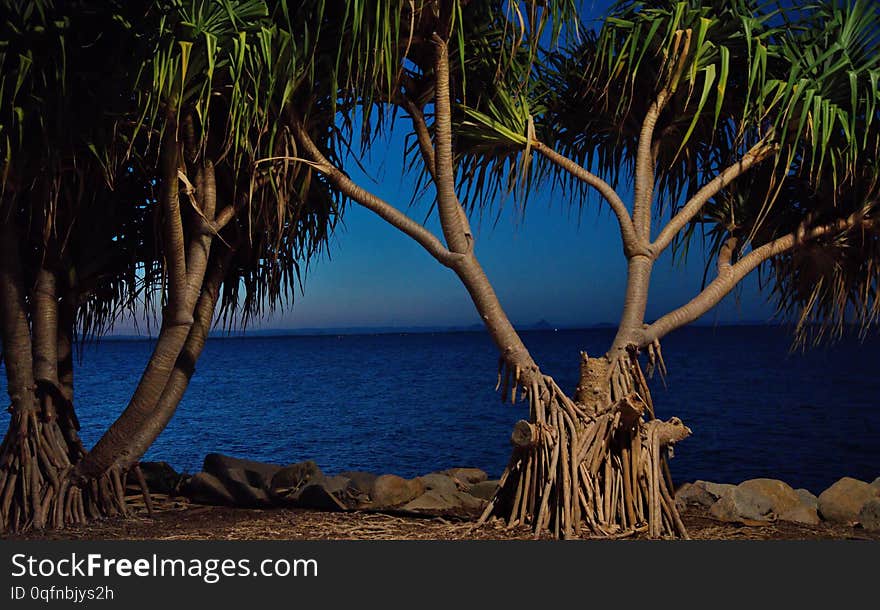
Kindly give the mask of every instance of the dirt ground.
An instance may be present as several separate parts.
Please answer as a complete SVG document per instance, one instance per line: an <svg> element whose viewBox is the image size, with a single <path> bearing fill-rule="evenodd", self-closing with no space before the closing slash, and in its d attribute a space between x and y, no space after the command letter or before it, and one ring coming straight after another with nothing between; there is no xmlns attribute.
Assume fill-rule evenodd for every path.
<svg viewBox="0 0 880 610"><path fill-rule="evenodd" d="M500 540L531 539L535 537L528 528L507 529L502 523L493 523L477 528L469 521L361 511L334 513L295 509L249 509L195 505L171 499L159 499L154 516L149 518L141 506L132 517L110 519L60 531L34 532L13 537L14 539L45 540L251 540L265 539L286 540L323 540L330 539L351 540L374 539L409 540ZM825 539L868 540L880 541L880 532L868 532L858 527L836 526L825 524L810 526L781 522L758 526L750 526L720 522L710 517L705 510L690 508L682 516L692 539L715 540L805 540Z"/></svg>

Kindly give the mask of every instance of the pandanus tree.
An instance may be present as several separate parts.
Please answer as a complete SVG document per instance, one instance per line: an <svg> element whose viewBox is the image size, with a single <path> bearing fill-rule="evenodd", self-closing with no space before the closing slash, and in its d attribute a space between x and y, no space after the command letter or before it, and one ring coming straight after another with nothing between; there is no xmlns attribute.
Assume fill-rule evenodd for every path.
<svg viewBox="0 0 880 610"><path fill-rule="evenodd" d="M284 153L292 138L277 126L289 103L289 81L276 78L280 69L288 76L296 44L274 25L270 9L282 13L286 5L268 6L263 2L80 3L7 3L11 18L4 31L3 135L6 139L0 269L3 352L13 413L0 455L0 530L58 526L126 512L122 481L169 421L186 389L213 322L218 301L226 321L245 320L289 299L297 286L300 266L322 247L335 220L340 198L311 177L311 168L261 164L261 160ZM142 314L155 304L162 321L152 355L128 406L90 451L81 446L73 407L71 344L78 338L107 331L122 312Z"/></svg>
<svg viewBox="0 0 880 610"><path fill-rule="evenodd" d="M413 157L433 191L442 237L358 184L312 140L308 114L290 116L301 158L350 199L370 210L413 239L460 278L500 353L498 385L503 397L527 399L530 415L512 431L513 453L498 490L481 519L496 516L559 536L600 535L688 536L674 503L667 450L691 432L679 419L657 420L642 363L664 370L660 339L710 310L750 272L762 269L784 314L797 313L799 337L821 336L824 328L840 332L848 320L870 325L880 308L877 297L878 71L880 32L877 8L868 1L819 3L798 11L770 11L753 1L622 2L613 8L596 34L585 27L577 44L542 54L539 45L557 31L546 23L572 15L567 3L472 3L451 1L378 3L345 14L349 36L339 54L353 72L334 82L358 111L348 115L362 122L368 140L391 124L370 115L376 109L409 117ZM543 183L563 190L579 204L593 193L606 202L617 219L627 268L627 287L617 335L605 355L581 357L579 384L570 396L540 369L506 315L478 259L467 213L476 205L497 201L499 187L527 194ZM692 300L656 320L645 320L652 266L667 248L684 250L695 236L702 236L717 272Z"/></svg>

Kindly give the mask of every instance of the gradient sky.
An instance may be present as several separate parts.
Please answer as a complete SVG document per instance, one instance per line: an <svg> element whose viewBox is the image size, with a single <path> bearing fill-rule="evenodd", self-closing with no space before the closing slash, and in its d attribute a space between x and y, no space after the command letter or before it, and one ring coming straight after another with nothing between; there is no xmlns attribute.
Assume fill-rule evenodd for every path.
<svg viewBox="0 0 880 610"><path fill-rule="evenodd" d="M544 319L557 326L579 326L618 321L625 289L626 271L616 220L601 200L587 200L582 213L556 193L537 192L529 203L524 217L512 208L505 209L496 224L494 214L471 219L476 236L476 253L514 324L531 324ZM470 299L454 273L440 265L416 243L364 208L354 205L349 208L329 250L329 256L313 261L305 282L305 294L298 296L293 308L260 323L261 328L285 328L464 325L480 322ZM408 209L414 180L401 172L402 138L392 137L385 147L378 145L365 165L369 175L352 171L354 180L421 221L431 201L421 201ZM650 320L687 301L700 290L704 263L698 247L684 265L674 265L669 251L656 263L647 315ZM739 295L731 295L702 321L709 322L767 321L773 315L773 307L757 289L757 277L746 281ZM440 230L434 214L427 224L439 236ZM631 194L621 190L625 201Z"/></svg>
<svg viewBox="0 0 880 610"><path fill-rule="evenodd" d="M582 214L555 193L537 192L531 199L525 217L508 208L496 223L494 214L483 220L472 218L478 256L513 324L529 325L543 319L557 326L580 326L618 322L625 288L626 271L616 220L604 203L595 198L585 203ZM305 293L297 296L294 306L250 326L264 329L301 328L455 326L480 322L466 291L452 272L437 263L419 245L364 208L352 204L326 255L312 262L304 282ZM402 174L403 134L395 133L384 145L375 146L371 158L362 160L368 174L358 171L354 162L347 168L358 183L422 221L431 201L422 201L407 210L413 190L414 177ZM647 315L651 320L684 303L699 291L704 267L703 253L694 251L685 265L673 266L669 250L655 266ZM758 291L755 276L747 278L737 296L733 294L701 320L704 324L770 320L774 309ZM609 0L582 1L582 15L599 17L606 12ZM428 220L428 227L441 234L435 217ZM632 196L626 188L620 191L625 201Z"/></svg>

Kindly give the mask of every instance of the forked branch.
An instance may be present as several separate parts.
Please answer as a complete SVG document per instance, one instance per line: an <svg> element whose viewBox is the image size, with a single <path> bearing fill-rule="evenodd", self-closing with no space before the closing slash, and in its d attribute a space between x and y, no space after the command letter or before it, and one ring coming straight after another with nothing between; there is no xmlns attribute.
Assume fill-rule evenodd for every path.
<svg viewBox="0 0 880 610"><path fill-rule="evenodd" d="M735 263L730 264L735 243L728 239L719 254L718 275L708 286L688 303L666 314L647 327L642 334L642 347L660 339L668 333L697 319L714 307L746 276L764 262L787 251L794 249L812 240L858 228L867 229L877 226L877 221L865 217L858 214L829 223L789 233L754 249Z"/></svg>
<svg viewBox="0 0 880 610"><path fill-rule="evenodd" d="M670 74L670 78L659 92L646 113L640 133L635 166L635 175L633 213L633 220L636 232L643 240L650 241L651 208L655 178L654 131L660 115L677 88L689 55L692 30L676 31L672 47L676 62Z"/></svg>
<svg viewBox="0 0 880 610"><path fill-rule="evenodd" d="M651 246L652 251L656 257L670 244L675 237L691 220L697 216L708 201L732 182L769 157L776 151L776 145L762 141L754 146L738 161L725 169L700 189L665 226Z"/></svg>
<svg viewBox="0 0 880 610"><path fill-rule="evenodd" d="M291 122L293 134L305 153L311 160L314 168L323 174L344 195L373 212L390 224L416 241L430 254L443 265L448 267L452 266L458 257L448 250L433 233L393 206L356 184L341 170L332 164L320 151L305 129L298 117L294 117Z"/></svg>
<svg viewBox="0 0 880 610"><path fill-rule="evenodd" d="M618 219L625 254L629 257L639 251L644 244L636 235L631 217L624 202L613 188L604 180L584 168L579 164L539 141L533 141L531 145L533 150L542 155L555 165L587 185L593 187L603 198L607 202Z"/></svg>

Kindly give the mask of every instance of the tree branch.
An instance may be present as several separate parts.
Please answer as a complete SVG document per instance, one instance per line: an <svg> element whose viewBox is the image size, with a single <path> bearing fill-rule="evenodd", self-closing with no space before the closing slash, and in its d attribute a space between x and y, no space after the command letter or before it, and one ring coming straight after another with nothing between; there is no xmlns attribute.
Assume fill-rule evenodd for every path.
<svg viewBox="0 0 880 610"><path fill-rule="evenodd" d="M422 111L415 102L408 97L404 95L401 100L402 105L410 116L416 135L418 144L427 170L432 178L436 180L435 161L434 151L430 134Z"/></svg>
<svg viewBox="0 0 880 610"><path fill-rule="evenodd" d="M444 246L436 236L423 226L383 200L362 188L351 180L345 173L328 161L309 136L298 117L294 117L291 122L293 134L308 157L310 157L314 167L328 178L341 193L376 214L420 244L430 254L443 265L449 267L453 265L457 257Z"/></svg>
<svg viewBox="0 0 880 610"><path fill-rule="evenodd" d="M596 189L610 206L617 217L625 253L628 258L647 245L636 235L633 223L625 204L614 189L606 182L577 163L566 157L540 141L532 141L532 148L559 168L564 170L582 182Z"/></svg>
<svg viewBox="0 0 880 610"><path fill-rule="evenodd" d="M868 228L875 225L876 221L855 214L846 218L805 230L798 230L773 240L751 251L734 264L730 263L735 245L729 238L719 252L718 275L704 290L686 304L668 313L657 320L642 332L640 345L644 346L697 319L714 307L746 276L764 262L789 250L794 249L809 241L831 234L843 232L857 227Z"/></svg>
<svg viewBox="0 0 880 610"><path fill-rule="evenodd" d="M185 323L191 317L186 314L187 277L185 245L179 200L178 181L179 149L176 133L176 121L170 117L165 127L161 156L162 177L163 181L161 196L161 202L163 214L163 234L168 272L168 316L170 324Z"/></svg>
<svg viewBox="0 0 880 610"><path fill-rule="evenodd" d="M776 151L776 145L762 141L754 146L738 161L725 169L700 189L665 226L650 247L656 257L668 246L679 232L695 217L710 199L735 180L747 172L753 167L769 157Z"/></svg>
<svg viewBox="0 0 880 610"><path fill-rule="evenodd" d="M434 42L436 50L435 65L435 175L435 183L437 191L437 205L442 229L448 249L455 253L463 254L470 251L472 242L464 213L455 191L455 173L452 150L452 128L450 96L448 45L446 41L435 35Z"/></svg>
<svg viewBox="0 0 880 610"><path fill-rule="evenodd" d="M692 33L691 28L684 31L677 31L675 35L674 48L678 53L677 62L668 82L659 93L648 109L641 128L636 158L633 211L633 221L637 235L646 241L650 242L651 209L655 176L654 160L655 162L653 134L658 118L670 98L675 92L685 66L688 55Z"/></svg>

